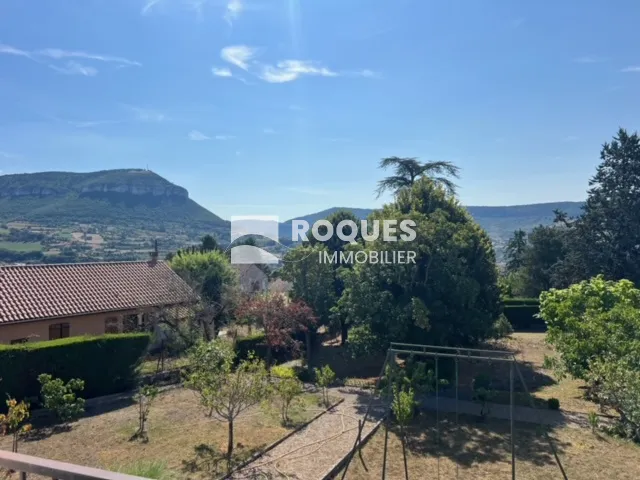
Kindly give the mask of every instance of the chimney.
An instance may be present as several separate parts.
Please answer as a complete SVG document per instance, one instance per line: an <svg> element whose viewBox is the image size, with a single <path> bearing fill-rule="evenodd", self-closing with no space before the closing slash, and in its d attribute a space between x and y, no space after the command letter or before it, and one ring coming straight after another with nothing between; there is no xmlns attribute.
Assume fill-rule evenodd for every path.
<svg viewBox="0 0 640 480"><path fill-rule="evenodd" d="M151 263L153 264L157 263L159 255L158 246L158 239L154 240L154 250L150 253L151 259Z"/></svg>

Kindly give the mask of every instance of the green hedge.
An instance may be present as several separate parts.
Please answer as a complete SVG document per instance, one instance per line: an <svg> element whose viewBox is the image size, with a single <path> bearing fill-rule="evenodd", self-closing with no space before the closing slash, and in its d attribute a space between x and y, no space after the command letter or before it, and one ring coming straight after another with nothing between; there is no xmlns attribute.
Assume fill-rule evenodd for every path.
<svg viewBox="0 0 640 480"><path fill-rule="evenodd" d="M250 336L236 339L235 348L238 360L246 359L250 351L255 352L256 356L262 359L266 359L267 354L267 350L264 333L260 333ZM289 352L282 350L276 350L272 352L272 360L273 364L287 361L291 359L291 355Z"/></svg>
<svg viewBox="0 0 640 480"><path fill-rule="evenodd" d="M546 323L541 319L535 317L539 312L539 305L505 305L504 310L504 314L511 324L514 330L546 330Z"/></svg>
<svg viewBox="0 0 640 480"><path fill-rule="evenodd" d="M512 298L504 298L502 303L506 306L523 305L532 305L539 306L539 298L534 298L514 297Z"/></svg>
<svg viewBox="0 0 640 480"><path fill-rule="evenodd" d="M39 397L40 385L36 378L42 373L48 373L57 378L62 378L65 382L72 378L85 380L84 399L121 392L133 387L137 376L137 367L146 351L150 340L149 334L136 334L118 334L93 337L85 336L73 337L52 341L28 343L13 345L0 345L0 395L5 398L9 395L17 399Z"/></svg>

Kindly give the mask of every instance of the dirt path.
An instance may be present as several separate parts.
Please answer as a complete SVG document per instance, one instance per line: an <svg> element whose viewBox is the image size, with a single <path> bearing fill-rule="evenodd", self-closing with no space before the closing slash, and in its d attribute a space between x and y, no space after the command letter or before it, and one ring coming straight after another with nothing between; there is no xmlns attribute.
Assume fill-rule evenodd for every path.
<svg viewBox="0 0 640 480"><path fill-rule="evenodd" d="M347 388L331 389L331 396L344 398L343 402L332 410L324 414L307 426L294 434L279 445L232 476L233 479L254 479L275 478L303 480L319 480L324 478L349 452L353 446L357 436L359 420L363 420L370 400L370 393L359 389ZM363 436L367 435L384 415L386 408L376 400L363 430Z"/></svg>

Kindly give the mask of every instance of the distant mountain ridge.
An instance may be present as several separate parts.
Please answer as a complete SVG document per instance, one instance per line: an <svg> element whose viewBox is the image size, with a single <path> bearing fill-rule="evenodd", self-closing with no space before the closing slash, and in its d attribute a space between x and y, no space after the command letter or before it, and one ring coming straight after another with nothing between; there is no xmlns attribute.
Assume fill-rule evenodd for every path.
<svg viewBox="0 0 640 480"><path fill-rule="evenodd" d="M49 172L0 176L0 220L5 221L24 221L48 225L66 223L104 223L140 222L151 225L155 223L197 224L203 227L210 227L227 224L223 220L191 200L187 190L170 182L151 171L138 169L123 169L87 173Z"/></svg>
<svg viewBox="0 0 640 480"><path fill-rule="evenodd" d="M584 202L550 202L548 203L508 206L471 206L465 207L480 226L488 233L494 244L499 259L502 258L504 248L515 230L521 229L528 231L539 225L550 225L554 219L554 210L561 210L566 212L571 218L579 215ZM306 220L311 224L317 220L325 218L336 211L344 209L353 212L358 219L366 219L375 209L371 209L340 207L333 207L322 211L295 218L301 220ZM290 238L291 234L291 223L294 218L282 223L280 231L281 237Z"/></svg>
<svg viewBox="0 0 640 480"><path fill-rule="evenodd" d="M96 245L88 258L108 258L104 252L115 251L119 255L141 256L146 243L160 237L165 249L174 250L189 243L194 243L206 233L215 234L224 245L229 241L230 223L190 199L188 191L151 171L139 169L122 169L87 173L49 172L0 176L0 223L19 222L35 224L60 232L70 225L76 225L72 231L86 231L87 226L105 238L99 249ZM578 215L583 202L554 202L537 204L508 206L470 206L466 208L491 237L500 258L508 240L516 229L530 230L537 225L548 225L553 221L555 208L566 211L570 217ZM328 216L342 207L333 207L322 211L298 217L312 223ZM69 243L62 234L43 243L44 248L54 251ZM280 224L280 238L291 239L291 219ZM374 210L365 208L344 208L362 220ZM28 247L20 245L12 245L18 249Z"/></svg>

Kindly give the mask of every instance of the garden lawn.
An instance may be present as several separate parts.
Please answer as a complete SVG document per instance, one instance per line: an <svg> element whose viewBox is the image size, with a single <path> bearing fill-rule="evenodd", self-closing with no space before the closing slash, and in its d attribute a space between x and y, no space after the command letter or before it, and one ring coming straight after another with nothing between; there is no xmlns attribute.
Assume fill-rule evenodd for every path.
<svg viewBox="0 0 640 480"><path fill-rule="evenodd" d="M409 478L450 478L492 480L496 478L510 478L511 470L509 434L509 421L490 420L486 423L479 422L477 417L460 416L458 431L453 415L440 415L440 442L438 447L435 412L428 412L420 415L409 429L407 446ZM640 446L585 429L568 426L559 426L551 432L561 462L569 479L632 480L640 478ZM551 450L541 431L530 424L516 424L516 473L519 480L545 480L562 477ZM384 430L382 426L362 449L364 463L355 455L346 477L347 480L360 480L381 478L384 444ZM398 428L394 427L389 433L387 460L387 479L404 479L402 448ZM440 468L440 477L436 476Z"/></svg>
<svg viewBox="0 0 640 480"><path fill-rule="evenodd" d="M211 445L226 451L227 435L227 424L205 417L195 393L180 387L163 392L152 405L148 423L149 443L129 440L136 428L138 419L137 406L133 404L117 410L83 418L73 424L71 430L42 436L43 430L34 429L32 439L21 440L19 446L20 453L110 470L126 469L139 462L163 461L176 478L204 478L202 473L188 474L183 471L183 461L194 460L194 447L203 444ZM264 408L259 406L243 414L235 423L236 452L241 453L270 444L287 434L289 430L281 427L276 408ZM299 423L310 419L321 411L317 396L306 394L299 406L291 411L292 421ZM10 437L0 437L0 449L11 449Z"/></svg>
<svg viewBox="0 0 640 480"><path fill-rule="evenodd" d="M546 333L521 332L513 334L509 337L500 341L499 346L515 352L518 360L527 363L534 372L538 374L537 378L550 377L554 381L536 383L536 377L530 377L527 385L534 397L544 401L549 398L557 398L560 402L560 408L567 411L585 413L598 411L598 405L584 398L584 381L569 378L557 379L553 371L543 369L544 356L552 356L554 352L553 348L545 342Z"/></svg>

